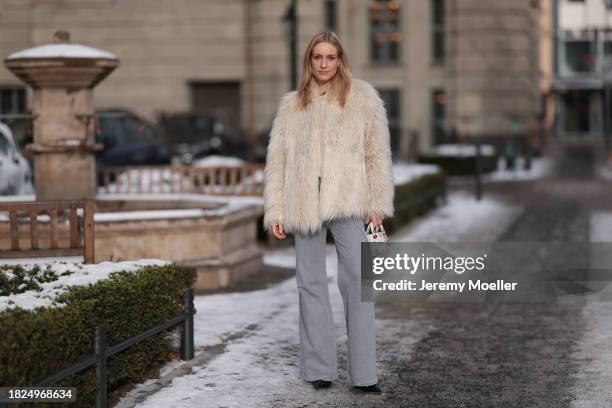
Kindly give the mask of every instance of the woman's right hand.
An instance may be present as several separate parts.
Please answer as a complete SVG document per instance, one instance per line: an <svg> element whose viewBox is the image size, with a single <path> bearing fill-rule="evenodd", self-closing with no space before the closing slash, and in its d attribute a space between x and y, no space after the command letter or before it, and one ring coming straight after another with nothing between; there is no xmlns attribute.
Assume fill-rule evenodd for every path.
<svg viewBox="0 0 612 408"><path fill-rule="evenodd" d="M272 232L275 237L280 240L285 239L286 235L283 229L283 224L281 223L273 223L272 226Z"/></svg>

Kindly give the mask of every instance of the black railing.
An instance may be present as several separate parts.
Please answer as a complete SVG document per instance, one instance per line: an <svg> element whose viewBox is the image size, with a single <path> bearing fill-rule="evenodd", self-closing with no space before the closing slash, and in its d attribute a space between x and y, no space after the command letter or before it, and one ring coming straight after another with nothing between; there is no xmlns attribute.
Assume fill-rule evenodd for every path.
<svg viewBox="0 0 612 408"><path fill-rule="evenodd" d="M193 303L193 291L190 287L186 292L184 300L184 312L169 320L145 331L131 337L112 347L108 347L106 335L106 329L104 325L99 325L95 327L94 354L67 368L42 379L33 386L38 387L43 387L80 372L94 365L96 366L96 375L98 382L96 401L96 408L107 408L107 383L106 360L116 354L149 337L182 323L184 325L181 342L181 360L191 360L194 356L194 333L193 316L196 312Z"/></svg>

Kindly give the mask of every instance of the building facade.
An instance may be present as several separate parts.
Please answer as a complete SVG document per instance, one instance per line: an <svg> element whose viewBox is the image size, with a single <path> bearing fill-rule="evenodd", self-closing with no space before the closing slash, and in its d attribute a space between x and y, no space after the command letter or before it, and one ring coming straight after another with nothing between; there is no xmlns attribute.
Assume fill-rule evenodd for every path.
<svg viewBox="0 0 612 408"><path fill-rule="evenodd" d="M538 0L514 0L510 2L485 2L478 0L296 0L297 64L298 78L301 72L301 57L310 39L317 31L332 30L339 35L346 49L354 76L371 82L380 92L387 105L394 156L409 157L434 144L471 136L495 137L530 127L533 119L540 113L538 57ZM216 111L251 135L268 128L280 96L291 89L289 34L291 30L290 13L291 0L125 0L0 0L0 57L20 49L47 43L58 28L71 31L73 41L112 52L119 56L121 65L96 91L96 107L127 107L150 117L162 112L199 111ZM27 93L6 69L0 69L1 109L3 113L27 110Z"/></svg>
<svg viewBox="0 0 612 408"><path fill-rule="evenodd" d="M554 87L556 98L556 133L560 139L569 139L600 138L607 134L610 126L609 119L612 110L610 102L610 88L612 84L612 0L556 0L554 13L556 29L555 43L555 76Z"/></svg>

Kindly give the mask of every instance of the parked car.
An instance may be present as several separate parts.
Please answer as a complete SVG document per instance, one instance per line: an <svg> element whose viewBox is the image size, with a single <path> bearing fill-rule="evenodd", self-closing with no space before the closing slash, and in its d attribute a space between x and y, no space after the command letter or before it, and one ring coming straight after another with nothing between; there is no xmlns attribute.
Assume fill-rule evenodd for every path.
<svg viewBox="0 0 612 408"><path fill-rule="evenodd" d="M0 123L0 195L17 195L34 194L33 177L32 169L29 163L20 152L14 141L11 129L3 123Z"/></svg>
<svg viewBox="0 0 612 408"><path fill-rule="evenodd" d="M99 128L96 134L96 143L104 143L104 149L96 153L97 166L140 165L161 165L170 163L167 146L162 134L157 127L145 119L127 109L105 109L96 111L99 121Z"/></svg>
<svg viewBox="0 0 612 408"><path fill-rule="evenodd" d="M175 163L190 164L200 158L211 155L235 156L245 158L247 151L247 146L240 132L231 129L218 117L212 114L190 113L177 113L175 114L166 114L161 116L158 123L167 141L171 162Z"/></svg>

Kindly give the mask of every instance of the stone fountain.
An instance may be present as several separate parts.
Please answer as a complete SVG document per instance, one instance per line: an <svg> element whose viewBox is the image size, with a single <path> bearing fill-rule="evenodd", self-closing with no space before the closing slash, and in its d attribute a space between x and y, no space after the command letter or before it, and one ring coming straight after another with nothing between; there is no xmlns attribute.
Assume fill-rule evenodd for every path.
<svg viewBox="0 0 612 408"><path fill-rule="evenodd" d="M155 258L168 260L195 267L198 272L197 289L212 289L228 286L261 271L263 265L261 252L257 244L257 219L264 213L261 197L225 198L192 194L188 195L97 195L95 151L103 147L96 144L92 123L94 116L93 89L120 64L115 54L71 42L68 32L60 31L55 34L54 43L24 50L9 55L5 61L6 67L33 89L34 143L26 147L35 154L36 200L43 201L96 198L95 233L95 262ZM8 245L8 224L0 215L0 248ZM19 230L21 247L28 247L29 224L25 223ZM59 242L68 242L69 232L67 226L59 225ZM49 232L41 231L41 240Z"/></svg>
<svg viewBox="0 0 612 408"><path fill-rule="evenodd" d="M36 200L47 201L65 199L80 199L84 197L94 197L96 192L95 165L95 150L101 147L95 144L95 135L90 130L94 113L93 98L93 88L112 72L120 63L114 54L78 44L70 44L70 35L64 31L58 31L54 37L55 43L23 50L9 55L5 61L6 67L33 89L32 111L33 115L34 143L26 147L34 153L35 183Z"/></svg>

